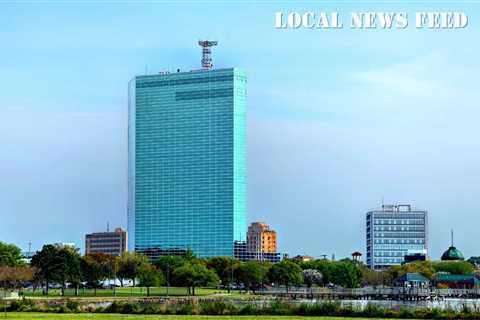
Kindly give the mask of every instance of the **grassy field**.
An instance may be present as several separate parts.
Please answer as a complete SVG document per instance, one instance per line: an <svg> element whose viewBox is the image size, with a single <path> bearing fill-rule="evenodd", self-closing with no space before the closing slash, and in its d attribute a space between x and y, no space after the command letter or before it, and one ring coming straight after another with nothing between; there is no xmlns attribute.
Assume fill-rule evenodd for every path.
<svg viewBox="0 0 480 320"><path fill-rule="evenodd" d="M146 296L147 292L146 288L138 287L125 287L123 288L116 288L115 293L114 293L113 289L97 289L96 297L111 297L115 296L122 297L130 297L128 296L137 297ZM197 296L204 296L214 294L223 294L228 292L225 290L202 288L196 288L195 292ZM187 288L179 287L170 287L168 290L168 296L183 296L187 295ZM150 288L150 296L167 296L167 287L158 287L156 288ZM93 289L79 289L78 293L80 297L94 297L95 293ZM26 290L22 293L27 297L45 297L40 290L36 290L34 294L32 290ZM57 297L61 296L61 289L49 289L49 297ZM65 296L72 297L76 295L74 289L66 289Z"/></svg>
<svg viewBox="0 0 480 320"><path fill-rule="evenodd" d="M62 319L83 320L93 319L98 320L120 320L125 319L140 320L144 319L149 320L161 319L168 320L227 320L231 319L244 320L252 320L256 319L263 320L279 319L284 320L317 320L321 319L330 320L363 320L360 318L347 318L325 317L311 317L289 316L209 316L158 316L136 315L103 314L62 314L40 313L7 313L5 319L4 314L0 314L0 319L43 320L41 319L50 320Z"/></svg>

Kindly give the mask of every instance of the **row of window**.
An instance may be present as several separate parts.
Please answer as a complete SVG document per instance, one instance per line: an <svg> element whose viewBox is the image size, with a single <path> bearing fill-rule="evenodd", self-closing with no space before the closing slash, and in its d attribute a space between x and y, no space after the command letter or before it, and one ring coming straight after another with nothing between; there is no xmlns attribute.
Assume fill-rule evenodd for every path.
<svg viewBox="0 0 480 320"><path fill-rule="evenodd" d="M181 79L162 80L158 81L144 82L136 82L136 88L146 88L157 87L174 86L181 85L198 84L203 83L218 82L233 81L233 75L225 75L221 76L213 76L193 78Z"/></svg>
<svg viewBox="0 0 480 320"><path fill-rule="evenodd" d="M374 233L374 235L375 238L424 238L425 234L424 233L406 232L393 232L377 233L378 232Z"/></svg>
<svg viewBox="0 0 480 320"><path fill-rule="evenodd" d="M378 226L374 227L375 232L376 231L424 231L426 227L422 226L385 226L379 227Z"/></svg>
<svg viewBox="0 0 480 320"><path fill-rule="evenodd" d="M379 225L413 225L411 224L415 225L419 224L423 225L425 224L425 220L423 219L399 219L397 220L393 219L385 220L379 219L375 219L374 225Z"/></svg>
<svg viewBox="0 0 480 320"><path fill-rule="evenodd" d="M375 260L374 258L374 263L377 264L385 263L388 264L399 264L403 262L404 260L403 258L399 259L400 258L376 258Z"/></svg>
<svg viewBox="0 0 480 320"><path fill-rule="evenodd" d="M176 101L194 100L199 99L216 98L229 97L233 96L232 88L221 88L223 89L200 90L183 91L179 91L175 93L175 97Z"/></svg>
<svg viewBox="0 0 480 320"><path fill-rule="evenodd" d="M419 239L418 238L416 239L375 239L374 242L376 244L425 244L425 240L423 238Z"/></svg>

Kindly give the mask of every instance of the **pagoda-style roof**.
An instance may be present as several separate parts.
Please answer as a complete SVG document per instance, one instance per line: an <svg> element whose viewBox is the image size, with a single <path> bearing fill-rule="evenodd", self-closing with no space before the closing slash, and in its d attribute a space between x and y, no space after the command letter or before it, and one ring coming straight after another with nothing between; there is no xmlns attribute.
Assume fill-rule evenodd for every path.
<svg viewBox="0 0 480 320"><path fill-rule="evenodd" d="M469 283L475 285L480 285L480 280L474 275L468 275L448 274L444 274L440 273L435 276L435 281L438 282L448 282L465 283Z"/></svg>
<svg viewBox="0 0 480 320"><path fill-rule="evenodd" d="M399 277L394 281L399 282L411 282L424 283L428 283L429 281L429 279L419 273L407 273Z"/></svg>

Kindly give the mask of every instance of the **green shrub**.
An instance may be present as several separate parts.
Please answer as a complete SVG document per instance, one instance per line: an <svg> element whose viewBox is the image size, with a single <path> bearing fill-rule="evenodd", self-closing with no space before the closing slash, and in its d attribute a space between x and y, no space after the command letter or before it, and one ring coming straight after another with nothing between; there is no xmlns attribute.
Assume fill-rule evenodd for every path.
<svg viewBox="0 0 480 320"><path fill-rule="evenodd" d="M141 306L137 303L125 303L122 308L121 313L126 314L137 314L141 313L142 310Z"/></svg>
<svg viewBox="0 0 480 320"><path fill-rule="evenodd" d="M257 306L252 304L248 304L241 307L237 314L240 315L260 315L261 313L261 312Z"/></svg>
<svg viewBox="0 0 480 320"><path fill-rule="evenodd" d="M312 309L312 315L317 315L334 316L338 315L341 313L342 307L341 303L337 301L327 301L329 302L315 303Z"/></svg>
<svg viewBox="0 0 480 320"><path fill-rule="evenodd" d="M237 308L231 303L227 303L223 301L213 301L215 302L203 303L200 306L200 314L205 315L233 315L237 314Z"/></svg>
<svg viewBox="0 0 480 320"><path fill-rule="evenodd" d="M402 307L401 307L398 315L399 317L400 318L405 319L409 319L414 317L414 310L408 308Z"/></svg>
<svg viewBox="0 0 480 320"><path fill-rule="evenodd" d="M108 313L122 313L123 309L123 304L119 302L115 301L113 302L103 310L103 312Z"/></svg>
<svg viewBox="0 0 480 320"><path fill-rule="evenodd" d="M178 305L175 309L175 313L173 314L182 315L190 315L194 314L194 312L193 305L190 303L184 303L186 304L182 304Z"/></svg>
<svg viewBox="0 0 480 320"><path fill-rule="evenodd" d="M68 308L64 305L62 305L54 308L54 312L59 313L69 313L71 312L69 308Z"/></svg>
<svg viewBox="0 0 480 320"><path fill-rule="evenodd" d="M80 311L79 310L80 305L78 301L72 300L68 300L66 303L66 308L70 310L70 312L76 313Z"/></svg>
<svg viewBox="0 0 480 320"><path fill-rule="evenodd" d="M281 302L277 300L278 301L274 301L266 307L262 308L262 314L269 315L290 315L294 314L295 308L293 305L287 303Z"/></svg>
<svg viewBox="0 0 480 320"><path fill-rule="evenodd" d="M368 303L366 307L365 307L363 311L363 315L370 318L378 318L383 317L384 314L386 309L378 306L372 303Z"/></svg>
<svg viewBox="0 0 480 320"><path fill-rule="evenodd" d="M144 314L158 314L162 313L162 311L160 307L160 305L151 303L147 303L143 308L141 313Z"/></svg>
<svg viewBox="0 0 480 320"><path fill-rule="evenodd" d="M15 311L22 312L29 312L34 310L32 310L36 305L35 301L34 301L30 299L25 299L21 300L18 300L12 301L6 311L10 311L15 312Z"/></svg>

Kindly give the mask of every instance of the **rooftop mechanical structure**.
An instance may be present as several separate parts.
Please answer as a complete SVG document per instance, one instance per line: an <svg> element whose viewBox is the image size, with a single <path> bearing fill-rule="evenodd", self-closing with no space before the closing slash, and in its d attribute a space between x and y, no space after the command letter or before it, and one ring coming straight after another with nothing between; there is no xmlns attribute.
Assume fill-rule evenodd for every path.
<svg viewBox="0 0 480 320"><path fill-rule="evenodd" d="M204 41L200 40L202 41L198 41L199 46L203 47L202 48L202 58L201 62L202 64L202 68L205 70L211 70L213 67L212 59L211 54L211 47L215 46L219 43L216 41L210 41L206 40Z"/></svg>

